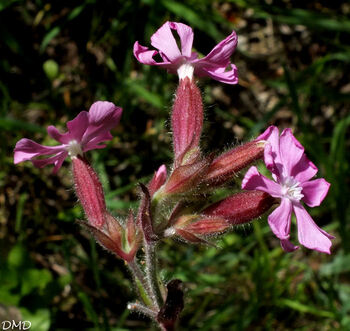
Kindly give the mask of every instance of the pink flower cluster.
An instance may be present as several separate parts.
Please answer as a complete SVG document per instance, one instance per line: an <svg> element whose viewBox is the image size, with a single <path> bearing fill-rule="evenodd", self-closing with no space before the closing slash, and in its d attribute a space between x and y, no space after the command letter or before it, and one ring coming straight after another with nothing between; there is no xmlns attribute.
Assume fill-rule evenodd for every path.
<svg viewBox="0 0 350 331"><path fill-rule="evenodd" d="M82 156L84 152L105 147L102 142L112 139L111 131L119 122L123 110L109 102L96 101L88 112L82 111L71 121L67 123L68 133L61 134L54 126L47 127L48 134L61 144L56 146L45 146L25 138L17 143L14 152L14 164L28 160L38 167L53 164L56 173L68 155L73 159L73 177L78 195L90 224L90 229L102 244L129 262L133 259L140 245L141 229L146 243L151 243L165 236L177 235L189 242L205 242L205 235L220 234L234 225L248 222L266 212L276 203L281 203L268 217L268 222L273 232L279 239L284 250L291 252L298 248L289 241L292 217L293 212L297 220L299 241L303 246L330 254L332 236L318 227L303 206L302 202L311 207L319 206L327 194L330 184L323 179L311 179L317 174L317 168L306 156L302 146L293 135L290 129L285 129L280 136L277 127L271 126L255 140L216 156L202 156L200 141L204 118L201 93L193 79L193 74L197 76L209 76L221 82L234 85L238 82L237 69L229 60L237 45L237 37L234 31L202 59L192 50L193 30L183 23L167 22L151 36L151 43L158 51L150 50L136 42L134 46L134 55L141 63L159 66L179 75L180 80L171 114L174 152L174 164L169 175L164 164L158 170L147 186L141 185L143 195L136 221L131 213L125 226L109 214L106 208L103 191L97 175ZM184 205L183 201L189 201L193 192L208 194L216 188L229 182L235 174L262 157L274 180L260 174L255 166L250 167L243 180L242 188L251 192L239 192L211 205L196 210ZM172 199L177 203L167 221L161 225L151 218L151 211L159 215L166 214L156 208ZM176 31L180 38L181 50L177 45L172 30ZM158 53L163 62L158 62L153 58Z"/></svg>

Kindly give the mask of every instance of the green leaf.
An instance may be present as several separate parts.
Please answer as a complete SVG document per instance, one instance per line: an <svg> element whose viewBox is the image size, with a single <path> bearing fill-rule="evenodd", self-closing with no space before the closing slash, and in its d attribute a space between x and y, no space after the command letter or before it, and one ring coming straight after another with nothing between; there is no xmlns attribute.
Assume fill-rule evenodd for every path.
<svg viewBox="0 0 350 331"><path fill-rule="evenodd" d="M46 286L52 279L52 276L49 270L43 269L42 270L36 269L28 269L23 272L22 284L21 289L21 293L23 296L28 294L32 292L34 289L39 290L43 290Z"/></svg>
<svg viewBox="0 0 350 331"><path fill-rule="evenodd" d="M72 20L78 16L83 10L85 8L86 4L85 3L73 9L69 14L67 18L68 21Z"/></svg>
<svg viewBox="0 0 350 331"><path fill-rule="evenodd" d="M27 251L25 247L21 244L16 244L10 251L7 258L8 265L11 267L17 268L22 266L26 264L27 262Z"/></svg>
<svg viewBox="0 0 350 331"><path fill-rule="evenodd" d="M31 325L30 329L27 330L44 331L48 331L50 327L51 322L50 319L50 313L48 309L39 309L33 312L33 313L28 310L24 308L20 308L21 314L24 322L25 321L30 321Z"/></svg>
<svg viewBox="0 0 350 331"><path fill-rule="evenodd" d="M316 316L326 317L331 318L335 318L334 313L327 311L321 310L315 307L310 306L306 305L294 300L286 299L281 299L279 302L280 305L285 306L300 312L305 313L309 313Z"/></svg>
<svg viewBox="0 0 350 331"><path fill-rule="evenodd" d="M336 275L348 272L350 271L350 255L343 255L345 254L340 252L339 254L334 257L333 261L330 262L321 266L320 273L321 276L327 276Z"/></svg>
<svg viewBox="0 0 350 331"><path fill-rule="evenodd" d="M47 33L44 37L40 46L40 51L43 52L46 48L52 39L55 37L60 33L61 29L60 27L56 26Z"/></svg>
<svg viewBox="0 0 350 331"><path fill-rule="evenodd" d="M0 11L4 10L5 9L14 3L20 1L18 0L1 0L0 3Z"/></svg>
<svg viewBox="0 0 350 331"><path fill-rule="evenodd" d="M80 292L79 291L78 296L83 305L87 316L94 324L96 329L99 329L98 315L97 314L93 307L89 298L84 292Z"/></svg>
<svg viewBox="0 0 350 331"><path fill-rule="evenodd" d="M346 147L346 137L347 129L350 125L350 114L349 116L339 121L336 125L334 129L333 135L331 143L331 158L333 161L342 162L343 159L345 155Z"/></svg>
<svg viewBox="0 0 350 331"><path fill-rule="evenodd" d="M133 80L129 79L125 81L132 93L139 96L157 108L161 109L165 107L165 104L162 98L157 94L150 91L142 85Z"/></svg>
<svg viewBox="0 0 350 331"><path fill-rule="evenodd" d="M278 22L295 25L302 25L307 26L314 30L341 31L346 32L350 32L350 21L345 18L338 17L334 18L308 10L300 9L298 8L285 10L270 6L271 10L263 10L259 9L255 10L254 16L258 18L267 19L271 19Z"/></svg>
<svg viewBox="0 0 350 331"><path fill-rule="evenodd" d="M32 132L39 132L46 133L45 129L37 125L25 122L16 119L8 118L1 118L0 116L0 129L9 131L24 130Z"/></svg>
<svg viewBox="0 0 350 331"><path fill-rule="evenodd" d="M162 5L170 11L189 22L193 26L201 30L209 35L216 40L223 39L224 35L219 31L213 23L188 6L184 4L179 2L166 0L162 0Z"/></svg>

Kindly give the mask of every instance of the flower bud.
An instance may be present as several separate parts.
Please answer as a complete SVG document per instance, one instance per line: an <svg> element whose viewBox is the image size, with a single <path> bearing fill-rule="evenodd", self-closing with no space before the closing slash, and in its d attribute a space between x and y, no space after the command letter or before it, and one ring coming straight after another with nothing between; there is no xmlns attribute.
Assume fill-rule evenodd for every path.
<svg viewBox="0 0 350 331"><path fill-rule="evenodd" d="M182 229L196 235L211 235L216 234L222 232L227 229L230 225L225 219L218 217L211 217L199 215L183 215L176 221L173 227L176 229Z"/></svg>
<svg viewBox="0 0 350 331"><path fill-rule="evenodd" d="M235 225L246 223L260 216L272 207L276 200L268 194L264 192L260 191L248 191L246 192L241 192L228 197L212 205L205 209L202 213L205 215L212 217L221 217L228 221L230 224Z"/></svg>
<svg viewBox="0 0 350 331"><path fill-rule="evenodd" d="M137 217L137 225L142 229L143 235L147 243L153 242L158 240L158 237L154 231L154 227L153 220L151 214L151 200L149 191L147 187L141 183L139 183L142 192L142 196L138 214Z"/></svg>
<svg viewBox="0 0 350 331"><path fill-rule="evenodd" d="M105 222L106 206L102 186L96 173L86 160L80 157L72 157L73 171L73 178L76 192L88 220L91 225L97 228L101 228Z"/></svg>
<svg viewBox="0 0 350 331"><path fill-rule="evenodd" d="M203 237L211 236L216 235L223 232L231 226L224 218L218 217L212 217L204 215L182 215L173 223L172 227L168 228L164 233L165 236L169 236L176 235L190 242L195 243L208 243Z"/></svg>
<svg viewBox="0 0 350 331"><path fill-rule="evenodd" d="M175 158L175 167L185 163L187 158L193 160L193 154L198 154L199 150L198 146L200 139L203 123L203 108L201 95L200 91L193 81L187 77L181 79L175 95L175 99L172 112L171 120L173 135L173 142ZM185 155L190 152L191 157Z"/></svg>
<svg viewBox="0 0 350 331"><path fill-rule="evenodd" d="M209 157L195 162L190 164L182 165L176 168L170 176L163 189L162 188L163 193L168 194L180 194L187 193L193 190L203 179L208 170L211 161Z"/></svg>
<svg viewBox="0 0 350 331"><path fill-rule="evenodd" d="M157 171L155 173L152 179L148 185L148 188L151 198L157 190L165 183L167 176L167 171L165 165L161 165Z"/></svg>
<svg viewBox="0 0 350 331"><path fill-rule="evenodd" d="M131 212L126 223L125 228L121 225L119 221L110 214L106 213L105 218L106 222L104 227L100 229L94 227L81 221L79 223L90 231L94 237L104 248L113 253L127 262L131 262L134 258L137 251L140 246L142 238L140 231L137 231L133 216Z"/></svg>
<svg viewBox="0 0 350 331"><path fill-rule="evenodd" d="M209 183L216 185L222 184L231 179L232 176L255 161L263 157L264 151L265 141L253 141L237 147L226 152L214 159L209 168L208 172L205 177L204 182Z"/></svg>

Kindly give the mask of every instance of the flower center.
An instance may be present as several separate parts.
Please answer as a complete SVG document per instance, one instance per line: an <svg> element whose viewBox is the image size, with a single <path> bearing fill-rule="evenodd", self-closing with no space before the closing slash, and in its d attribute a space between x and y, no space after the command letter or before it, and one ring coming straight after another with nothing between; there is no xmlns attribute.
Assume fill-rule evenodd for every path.
<svg viewBox="0 0 350 331"><path fill-rule="evenodd" d="M289 176L284 178L281 184L281 194L285 197L295 201L299 201L305 196L301 193L302 191L302 187L301 187L299 182L295 180L295 178Z"/></svg>
<svg viewBox="0 0 350 331"><path fill-rule="evenodd" d="M81 144L76 141L77 140L72 140L67 144L66 148L71 158L73 158L77 156L78 155L83 155L83 152L81 148Z"/></svg>
<svg viewBox="0 0 350 331"><path fill-rule="evenodd" d="M194 70L194 66L192 64L184 62L177 70L178 76L179 76L179 80L186 78L184 77L189 77L190 80L192 80Z"/></svg>

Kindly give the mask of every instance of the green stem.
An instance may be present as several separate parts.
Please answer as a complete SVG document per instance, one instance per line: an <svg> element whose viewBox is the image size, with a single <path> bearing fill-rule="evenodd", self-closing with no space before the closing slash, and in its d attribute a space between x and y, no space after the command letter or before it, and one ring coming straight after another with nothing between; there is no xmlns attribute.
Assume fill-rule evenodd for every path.
<svg viewBox="0 0 350 331"><path fill-rule="evenodd" d="M143 302L148 306L152 306L153 302L151 292L149 288L149 286L145 278L145 276L135 260L134 260L130 262L129 261L128 266L132 274L137 288L139 292L139 294Z"/></svg>
<svg viewBox="0 0 350 331"><path fill-rule="evenodd" d="M158 312L163 303L163 300L159 285L157 273L156 262L155 248L155 244L153 243L147 243L146 241L145 245L146 271L146 276L150 291L151 297L153 301L155 308L156 308Z"/></svg>
<svg viewBox="0 0 350 331"><path fill-rule="evenodd" d="M129 303L128 305L128 309L131 310L141 313L155 320L156 320L156 316L157 316L156 312L148 308L143 305L136 302L134 303Z"/></svg>

